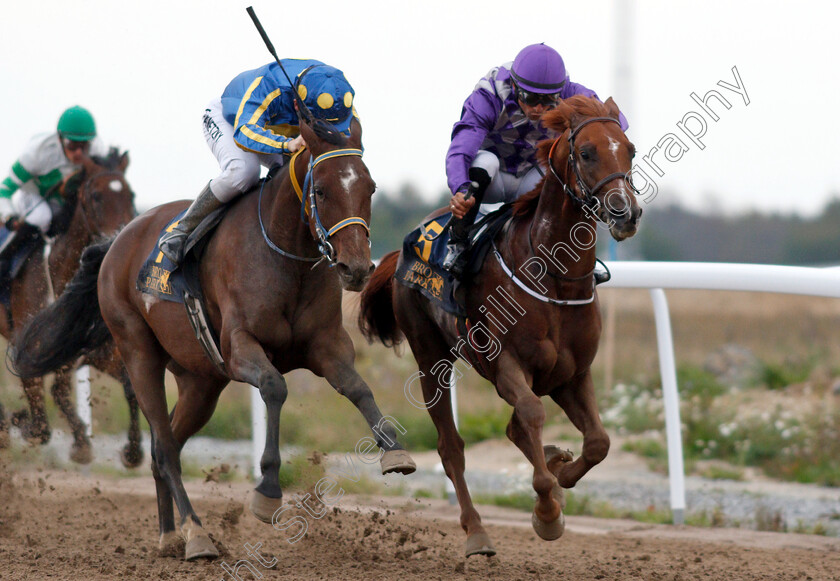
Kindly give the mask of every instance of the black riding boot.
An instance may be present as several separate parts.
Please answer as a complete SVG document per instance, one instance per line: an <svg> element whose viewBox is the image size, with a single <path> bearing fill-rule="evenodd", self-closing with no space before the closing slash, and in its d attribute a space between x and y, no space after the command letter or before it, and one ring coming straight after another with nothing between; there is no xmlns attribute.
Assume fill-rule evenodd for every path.
<svg viewBox="0 0 840 581"><path fill-rule="evenodd" d="M182 263L186 242L189 236L205 217L223 205L223 202L219 201L212 192L208 183L175 227L169 232L164 233L160 240L159 245L160 251L177 265Z"/></svg>
<svg viewBox="0 0 840 581"><path fill-rule="evenodd" d="M471 180L471 184L468 190L467 197L472 197L476 200L474 204L463 218L459 219L452 217L449 229L450 237L447 247L447 253L442 263L442 267L449 272L457 279L461 278L468 259L469 239L469 232L476 218L486 190L490 183L491 179L488 173L482 168L472 167L469 171L469 176Z"/></svg>

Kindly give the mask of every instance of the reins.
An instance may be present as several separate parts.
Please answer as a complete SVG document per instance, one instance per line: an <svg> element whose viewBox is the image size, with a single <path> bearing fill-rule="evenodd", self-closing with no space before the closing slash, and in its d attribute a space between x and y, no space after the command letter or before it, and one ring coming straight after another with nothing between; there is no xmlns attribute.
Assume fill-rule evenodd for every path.
<svg viewBox="0 0 840 581"><path fill-rule="evenodd" d="M595 195L608 183L619 178L627 179L626 173L614 172L601 179L592 188L588 187L581 176L574 153L574 140L582 128L591 123L598 122L608 122L620 124L617 119L610 117L591 117L573 129L569 130L568 140L569 146L568 164L575 176L576 185L580 193L576 193L559 174L554 166L553 159L555 148L564 136L560 136L552 143L548 156L548 163L550 171L576 206L588 208L594 215L600 204ZM567 300L555 299L536 292L530 288L520 279L514 273L507 265L493 241L492 246L493 253L504 273L521 289L529 295L543 302L557 306L578 306L590 304L594 301L596 282L594 275L594 268L586 274L578 277L566 277L545 271L551 276L556 279L567 282L577 282L592 276L592 293L589 298L576 300ZM528 236L529 250L536 257L531 239L531 230L529 227ZM596 262L603 264L596 256Z"/></svg>
<svg viewBox="0 0 840 581"><path fill-rule="evenodd" d="M361 157L364 152L360 149L348 148L329 151L314 158L310 158L309 164L302 189L297 178L294 167L298 156L304 151L304 147L295 153L290 160L289 174L293 188L301 203L301 220L309 225L314 217L314 226L317 238L320 257L301 257L288 252L281 249L270 240L263 223L261 212L261 203L265 180L261 186L258 201L258 219L263 237L269 247L283 256L294 260L316 263L313 268L326 259L332 267L336 262L336 256L334 248L328 239L348 226L358 225L364 228L370 238L370 229L367 223L363 218L354 216L343 219L328 229L322 223L316 202L312 177L314 169L323 161L337 157L356 156Z"/></svg>

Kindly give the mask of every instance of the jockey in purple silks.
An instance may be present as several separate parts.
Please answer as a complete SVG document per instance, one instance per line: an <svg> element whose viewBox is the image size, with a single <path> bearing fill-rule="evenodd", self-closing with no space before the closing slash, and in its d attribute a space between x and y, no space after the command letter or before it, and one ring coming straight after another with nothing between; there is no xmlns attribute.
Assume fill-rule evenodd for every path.
<svg viewBox="0 0 840 581"><path fill-rule="evenodd" d="M556 133L543 127L539 120L542 114L554 108L560 100L576 95L598 98L594 91L569 79L561 56L552 48L543 44L533 44L522 49L513 62L494 68L478 82L473 92L465 101L459 121L455 123L446 159L446 169L448 184L453 196L450 206L453 216L448 253L442 265L459 279L467 261L468 233L482 203L502 203L511 202L537 185L543 174L536 159L536 144L541 140L557 137ZM624 131L629 126L622 113L619 120Z"/></svg>

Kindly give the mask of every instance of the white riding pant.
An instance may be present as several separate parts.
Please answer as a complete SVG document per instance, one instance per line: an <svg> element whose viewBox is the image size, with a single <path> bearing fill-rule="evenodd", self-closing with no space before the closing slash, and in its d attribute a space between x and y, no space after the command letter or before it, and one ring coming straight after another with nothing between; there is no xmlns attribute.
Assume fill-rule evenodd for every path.
<svg viewBox="0 0 840 581"><path fill-rule="evenodd" d="M484 206L495 205L512 202L522 195L534 189L544 175L538 165L519 177L501 170L499 157L485 150L480 150L470 166L484 169L492 179L484 195L481 214L486 213Z"/></svg>
<svg viewBox="0 0 840 581"><path fill-rule="evenodd" d="M38 193L24 189L20 189L12 195L12 206L17 216L18 216L31 225L39 228L45 235L52 221L53 215L49 202Z"/></svg>
<svg viewBox="0 0 840 581"><path fill-rule="evenodd" d="M203 132L206 143L220 164L222 173L210 181L210 190L219 201L226 203L245 192L257 183L260 177L261 165L269 169L272 165L285 163L282 154L259 154L246 151L237 146L234 137L234 127L223 118L221 99L217 98L208 104L203 116Z"/></svg>

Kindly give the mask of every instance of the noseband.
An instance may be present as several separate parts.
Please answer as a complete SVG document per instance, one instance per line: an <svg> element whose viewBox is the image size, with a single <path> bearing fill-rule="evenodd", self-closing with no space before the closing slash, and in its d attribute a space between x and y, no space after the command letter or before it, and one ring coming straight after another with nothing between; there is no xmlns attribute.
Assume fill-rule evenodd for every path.
<svg viewBox="0 0 840 581"><path fill-rule="evenodd" d="M560 176L553 165L553 154L556 147L562 138L562 135L555 140L551 147L548 157L549 168L554 176L563 187L564 191L576 205L586 207L595 212L601 204L595 197L604 185L618 178L628 179L625 173L617 172L610 174L602 179L590 189L583 180L579 170L574 147L574 140L582 128L591 123L598 122L609 122L621 125L619 121L611 117L593 117L586 120L569 132L568 141L570 150L567 163L572 168L580 195L576 194ZM634 189L632 184L629 186Z"/></svg>
<svg viewBox="0 0 840 581"><path fill-rule="evenodd" d="M333 265L337 262L334 248L329 241L329 238L344 228L355 224L363 227L368 235L369 243L370 229L365 220L360 217L349 217L340 221L328 230L323 225L319 215L315 198L312 176L314 168L321 162L334 157L353 156L361 157L364 152L360 149L340 149L327 152L311 160L304 181L304 188L309 206L309 214L315 221L315 228L319 243L319 252ZM302 200L302 219L305 205Z"/></svg>

